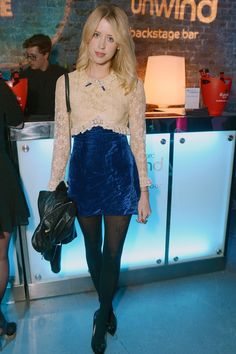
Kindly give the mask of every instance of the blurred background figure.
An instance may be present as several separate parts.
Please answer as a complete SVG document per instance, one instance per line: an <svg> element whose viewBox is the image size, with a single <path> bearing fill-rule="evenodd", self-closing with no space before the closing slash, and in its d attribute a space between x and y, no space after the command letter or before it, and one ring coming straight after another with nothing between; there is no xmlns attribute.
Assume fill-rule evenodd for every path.
<svg viewBox="0 0 236 354"><path fill-rule="evenodd" d="M26 225L28 222L29 212L21 186L18 174L10 157L9 152L8 136L7 131L8 126L12 126L22 128L24 116L15 96L7 85L4 80L0 79L0 172L1 170L0 177L0 305L1 306L7 285L9 276L9 265L8 252L11 235L16 225ZM0 335L10 337L14 336L16 332L16 323L12 322L7 322L2 312L2 308L0 306Z"/></svg>
<svg viewBox="0 0 236 354"><path fill-rule="evenodd" d="M49 59L52 47L52 43L49 36L42 34L36 34L25 40L22 47L25 49L25 58L27 59L29 66L20 72L20 78L28 78L28 94L26 108L25 112L26 116L37 116L36 117L26 118L26 120L53 120L54 115L55 88L57 79L67 71L66 69L56 64L50 64ZM38 116L42 116L38 119L37 119Z"/></svg>

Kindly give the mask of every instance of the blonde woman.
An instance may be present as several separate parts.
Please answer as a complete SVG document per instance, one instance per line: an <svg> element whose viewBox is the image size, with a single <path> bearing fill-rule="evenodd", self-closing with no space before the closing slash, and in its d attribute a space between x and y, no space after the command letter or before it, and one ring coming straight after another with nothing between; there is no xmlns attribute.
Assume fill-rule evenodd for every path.
<svg viewBox="0 0 236 354"><path fill-rule="evenodd" d="M99 297L100 307L94 314L92 339L91 343L94 353L104 353L106 348L106 333L114 334L117 327L117 321L113 309L112 303L116 290L119 277L121 254L132 214L137 214L137 222L146 223L151 212L149 202L148 186L150 182L147 176L145 145L145 98L142 80L137 78L134 46L129 30L128 20L124 11L115 5L105 4L97 7L89 16L84 27L77 66L77 70L69 74L71 110L70 118L71 122L71 133L74 138L73 150L71 155L69 167L68 190L70 197L76 202L78 213L78 220L84 236L87 262L91 276ZM65 170L69 154L69 146L70 134L65 98L65 87L64 76L57 81L56 94L55 137L51 177L49 185L49 190L54 190L59 182L64 178ZM130 146L128 143L126 134L130 134ZM102 222L104 222L104 238L102 234Z"/></svg>

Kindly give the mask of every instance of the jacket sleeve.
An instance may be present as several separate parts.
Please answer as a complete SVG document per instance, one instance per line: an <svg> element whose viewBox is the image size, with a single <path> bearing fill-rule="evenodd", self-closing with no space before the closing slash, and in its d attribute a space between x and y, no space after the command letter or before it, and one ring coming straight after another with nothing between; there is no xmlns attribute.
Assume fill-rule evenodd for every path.
<svg viewBox="0 0 236 354"><path fill-rule="evenodd" d="M69 115L66 109L65 90L65 80L64 75L58 79L56 84L55 101L55 123L54 140L52 162L51 171L51 175L48 187L50 191L55 190L60 181L64 180L66 167L69 156L70 150L70 126Z"/></svg>
<svg viewBox="0 0 236 354"><path fill-rule="evenodd" d="M131 149L134 155L139 175L140 185L142 187L151 185L151 181L149 179L147 175L146 147L146 132L145 115L146 103L144 89L142 81L139 79L136 87L134 91L131 95L131 100L129 112L129 121L130 137L130 141Z"/></svg>

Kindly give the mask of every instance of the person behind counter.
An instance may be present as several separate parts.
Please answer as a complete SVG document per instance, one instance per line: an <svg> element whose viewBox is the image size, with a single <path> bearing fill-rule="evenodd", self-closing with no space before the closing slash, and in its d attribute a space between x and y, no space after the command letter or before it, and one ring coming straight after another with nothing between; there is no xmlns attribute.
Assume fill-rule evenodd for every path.
<svg viewBox="0 0 236 354"><path fill-rule="evenodd" d="M45 116L43 117L38 117L41 120L54 120L55 88L57 79L67 71L66 69L58 65L49 63L49 58L52 46L51 40L49 36L42 34L36 34L25 40L22 47L25 49L25 56L29 63L29 67L20 71L20 78L28 78L28 91L27 102L25 112L26 116ZM38 120L37 117L32 117L32 120Z"/></svg>
<svg viewBox="0 0 236 354"><path fill-rule="evenodd" d="M10 158L8 152L9 151L6 136L7 136L6 131L7 126L19 126L19 129L23 127L23 121L24 117L16 98L4 81L5 80L0 79L0 172L1 170L0 177L0 306L7 286L9 275L9 266L8 251L10 238L15 226L28 224L29 211L26 202L19 180L18 175ZM16 332L16 322L7 322L0 307L0 337L4 335L10 337L14 336Z"/></svg>
<svg viewBox="0 0 236 354"><path fill-rule="evenodd" d="M123 247L132 214L138 214L137 221L146 224L150 211L148 187L150 182L147 176L147 166L145 150L145 98L142 80L137 78L134 45L130 34L128 20L124 11L116 5L99 5L88 17L83 30L77 66L77 70L69 74L70 88L71 112L70 116L72 128L71 132L74 137L73 151L70 159L68 187L69 196L76 202L78 220L84 236L87 262L94 285L97 291L100 304L100 308L94 313L91 345L94 353L104 353L106 346L106 336L107 332L114 336L117 326L117 322L112 303L117 287L120 270L120 264ZM70 131L65 99L65 81L62 77L57 80L56 95L55 120L55 134L51 178L49 184L49 190L54 190L60 181L64 179L65 170L69 154ZM130 132L131 149L125 135ZM102 236L102 224L104 220L104 240Z"/></svg>

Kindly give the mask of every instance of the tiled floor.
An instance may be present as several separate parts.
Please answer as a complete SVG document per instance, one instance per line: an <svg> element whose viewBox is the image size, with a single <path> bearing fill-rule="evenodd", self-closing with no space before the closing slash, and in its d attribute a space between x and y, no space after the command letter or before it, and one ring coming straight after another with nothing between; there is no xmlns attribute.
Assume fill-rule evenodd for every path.
<svg viewBox="0 0 236 354"><path fill-rule="evenodd" d="M122 288L119 292L116 300L115 307L119 326L115 337L108 336L106 354L236 354L236 238L231 236L228 253L228 262L226 270L221 272L182 278L154 283L136 287ZM90 344L93 312L98 306L95 293L84 293L76 295L65 296L33 301L28 305L23 302L6 306L7 316L17 321L18 325L17 337L2 349L5 354L91 354Z"/></svg>

